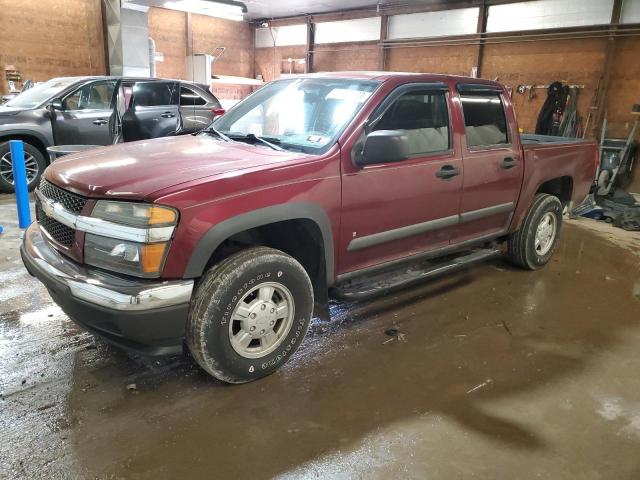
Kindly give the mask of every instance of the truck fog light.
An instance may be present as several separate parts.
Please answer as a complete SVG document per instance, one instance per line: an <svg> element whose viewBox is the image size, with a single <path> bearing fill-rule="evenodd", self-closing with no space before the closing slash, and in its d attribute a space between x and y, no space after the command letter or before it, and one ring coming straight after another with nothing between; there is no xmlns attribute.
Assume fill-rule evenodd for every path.
<svg viewBox="0 0 640 480"><path fill-rule="evenodd" d="M85 234L84 257L85 263L93 266L120 273L147 278L154 278L160 275L168 248L168 242L145 244L104 237L92 234Z"/></svg>

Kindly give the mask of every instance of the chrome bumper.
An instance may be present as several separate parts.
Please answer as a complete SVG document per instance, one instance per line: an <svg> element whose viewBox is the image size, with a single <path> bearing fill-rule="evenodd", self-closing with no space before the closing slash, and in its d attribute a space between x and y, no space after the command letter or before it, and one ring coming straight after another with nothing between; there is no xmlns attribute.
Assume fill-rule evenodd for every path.
<svg viewBox="0 0 640 480"><path fill-rule="evenodd" d="M193 280L157 281L136 280L108 274L96 269L90 269L74 262L57 251L43 237L38 223L34 221L25 232L23 247L23 256L28 269L33 274L29 264L53 281L67 285L73 297L97 305L115 310L142 311L188 303L190 300L194 284Z"/></svg>

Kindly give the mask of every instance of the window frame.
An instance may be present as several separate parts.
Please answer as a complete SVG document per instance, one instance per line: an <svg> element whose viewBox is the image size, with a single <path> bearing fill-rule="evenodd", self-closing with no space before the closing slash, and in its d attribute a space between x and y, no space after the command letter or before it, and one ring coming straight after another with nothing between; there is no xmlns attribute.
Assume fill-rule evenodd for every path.
<svg viewBox="0 0 640 480"><path fill-rule="evenodd" d="M85 83L79 86L63 96L61 100L63 108L62 112L93 112L111 110L114 108L114 100L118 87L118 80L104 79L102 80L97 80ZM92 88L97 85L102 84L106 84L108 83L113 83L113 90L111 94L111 98L109 102L109 106L106 108L92 108L82 109L78 108L72 109L66 108L66 102L68 98L87 87Z"/></svg>
<svg viewBox="0 0 640 480"><path fill-rule="evenodd" d="M471 152L500 150L504 149L509 150L513 148L513 140L504 99L504 90L496 86L485 84L458 84L457 88L460 101L461 117L463 123L464 131L465 144L467 151ZM499 99L505 123L505 129L506 143L491 144L483 145L469 145L466 129L467 126L465 117L463 97L467 96L486 97L495 95Z"/></svg>
<svg viewBox="0 0 640 480"><path fill-rule="evenodd" d="M364 129L363 147L367 135L372 132L376 125L399 98L406 94L418 91L442 93L447 111L448 127L448 147L447 149L430 152L417 153L409 155L407 159L399 162L392 162L397 164L420 158L435 157L454 153L453 141L452 120L452 109L450 105L451 94L448 85L443 82L421 82L419 83L413 83L403 84L397 87L388 94L373 111L365 122Z"/></svg>
<svg viewBox="0 0 640 480"><path fill-rule="evenodd" d="M198 92L194 89L187 85L179 84L180 93L179 94L179 107L192 107L194 108L207 106L206 105L210 102L205 98ZM194 95L201 99L204 103L197 105L195 103L192 105L184 105L181 103L182 93L182 89L188 90L190 92Z"/></svg>

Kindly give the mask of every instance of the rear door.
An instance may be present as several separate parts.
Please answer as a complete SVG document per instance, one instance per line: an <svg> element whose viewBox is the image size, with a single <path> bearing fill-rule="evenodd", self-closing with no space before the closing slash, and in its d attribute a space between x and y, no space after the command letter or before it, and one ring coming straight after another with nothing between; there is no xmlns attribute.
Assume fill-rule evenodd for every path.
<svg viewBox="0 0 640 480"><path fill-rule="evenodd" d="M199 93L197 89L182 84L180 87L180 111L182 119L184 133L191 133L207 127L214 119L212 109L217 107L212 105L208 105L208 101Z"/></svg>
<svg viewBox="0 0 640 480"><path fill-rule="evenodd" d="M511 103L507 94L499 86L479 84L458 84L457 88L465 124L465 134L463 142L463 151L464 181L460 213L460 224L455 233L453 243L480 237L495 235L506 231L511 220L520 191L523 177L523 165L519 137Z"/></svg>
<svg viewBox="0 0 640 480"><path fill-rule="evenodd" d="M341 271L349 272L448 245L452 231L457 223L462 182L462 163L460 155L454 147L450 116L451 106L447 85L437 84L408 84L397 88L382 102L369 119L364 135L376 130L403 130L409 139L410 156L407 160L363 166L355 166L350 158L343 162L342 194L343 202L341 226ZM352 154L362 150L362 145L359 141L352 149Z"/></svg>
<svg viewBox="0 0 640 480"><path fill-rule="evenodd" d="M69 145L73 144L92 145L107 145L112 143L115 114L114 92L117 80L106 80L88 83L80 87L66 96L62 100L62 110L56 110L53 126L55 141L57 145Z"/></svg>
<svg viewBox="0 0 640 480"><path fill-rule="evenodd" d="M159 81L135 82L129 104L122 118L122 133L125 142L163 137L178 134L181 129L181 123L179 111L179 82Z"/></svg>

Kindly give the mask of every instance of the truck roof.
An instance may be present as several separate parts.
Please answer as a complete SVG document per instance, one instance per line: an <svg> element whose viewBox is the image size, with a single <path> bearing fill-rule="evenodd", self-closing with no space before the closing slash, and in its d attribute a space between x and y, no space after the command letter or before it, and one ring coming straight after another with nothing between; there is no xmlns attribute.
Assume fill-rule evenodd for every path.
<svg viewBox="0 0 640 480"><path fill-rule="evenodd" d="M449 80L453 80L468 83L477 83L502 86L496 81L471 77L446 74L426 73L404 72L372 71L338 71L334 72L325 72L305 74L299 75L299 77L308 78L338 78L364 80L374 80L383 82L389 80L396 79L416 80L416 79L445 82Z"/></svg>

